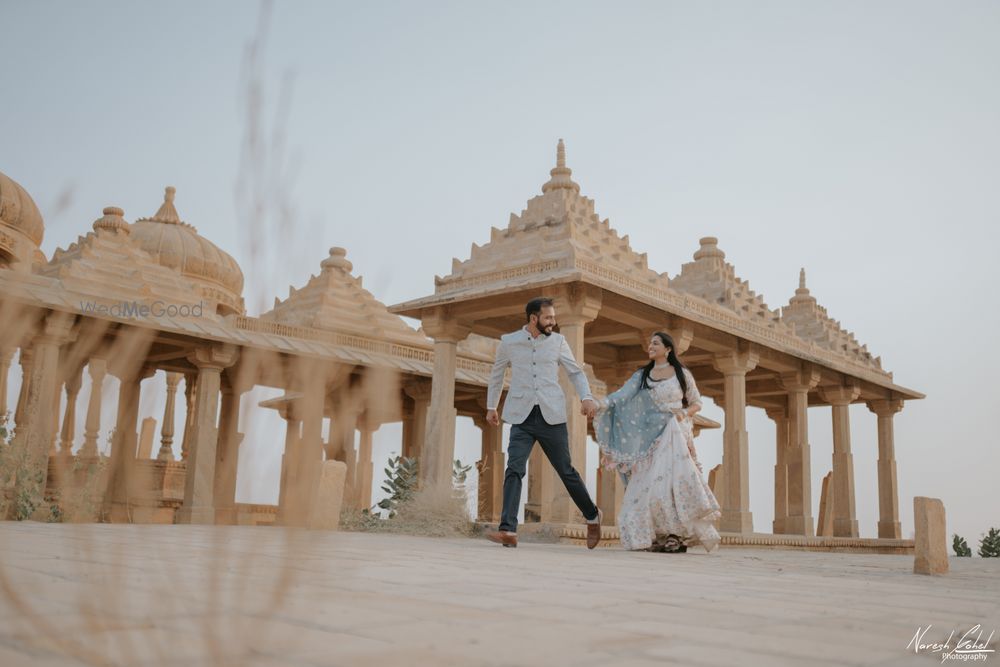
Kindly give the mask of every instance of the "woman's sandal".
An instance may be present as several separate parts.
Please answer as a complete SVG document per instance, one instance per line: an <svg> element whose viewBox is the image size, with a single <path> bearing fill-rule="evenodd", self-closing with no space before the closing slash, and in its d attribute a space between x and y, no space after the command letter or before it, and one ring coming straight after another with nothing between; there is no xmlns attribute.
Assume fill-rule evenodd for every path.
<svg viewBox="0 0 1000 667"><path fill-rule="evenodd" d="M687 551L687 547L679 536L671 534L663 541L663 552L672 553L683 553Z"/></svg>

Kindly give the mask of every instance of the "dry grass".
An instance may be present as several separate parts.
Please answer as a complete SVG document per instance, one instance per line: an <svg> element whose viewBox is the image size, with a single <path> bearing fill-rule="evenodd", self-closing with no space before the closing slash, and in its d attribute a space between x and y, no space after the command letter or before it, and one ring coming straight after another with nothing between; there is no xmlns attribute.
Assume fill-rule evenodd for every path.
<svg viewBox="0 0 1000 667"><path fill-rule="evenodd" d="M398 507L395 516L386 520L354 508L345 509L341 516L341 530L392 533L436 537L466 537L476 534L478 528L469 513L467 495L464 490L442 485L423 487L414 492L412 496Z"/></svg>
<svg viewBox="0 0 1000 667"><path fill-rule="evenodd" d="M409 500L400 506L395 517L386 522L393 525L393 532L439 537L450 537L469 536L475 532L475 526L468 512L468 502L465 492L456 490L446 485L423 487L417 490Z"/></svg>

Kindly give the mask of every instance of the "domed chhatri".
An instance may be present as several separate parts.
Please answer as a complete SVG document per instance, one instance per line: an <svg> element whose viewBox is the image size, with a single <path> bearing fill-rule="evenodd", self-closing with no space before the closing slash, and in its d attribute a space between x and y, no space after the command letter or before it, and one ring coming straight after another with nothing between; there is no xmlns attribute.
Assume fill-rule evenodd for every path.
<svg viewBox="0 0 1000 667"><path fill-rule="evenodd" d="M242 295L244 276L237 262L228 254L200 235L194 227L181 220L174 205L175 188L169 185L165 190L164 202L152 217L139 219L131 227L131 238L162 265L180 270L182 274L194 280L202 288L203 296L218 303L218 312L223 315L234 314L243 314L245 310Z"/></svg>
<svg viewBox="0 0 1000 667"><path fill-rule="evenodd" d="M4 174L0 172L0 267L8 267L25 272L29 272L33 263L38 259L39 250L44 234L44 224L43 219L34 201L24 188Z"/></svg>

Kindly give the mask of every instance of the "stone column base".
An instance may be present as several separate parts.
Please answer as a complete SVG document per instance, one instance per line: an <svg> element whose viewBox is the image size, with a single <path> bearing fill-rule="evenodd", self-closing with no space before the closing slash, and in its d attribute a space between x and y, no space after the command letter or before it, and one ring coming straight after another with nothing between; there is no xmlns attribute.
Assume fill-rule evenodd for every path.
<svg viewBox="0 0 1000 667"><path fill-rule="evenodd" d="M182 507L177 510L175 517L175 523L180 524L190 524L215 525L215 509L211 507L200 507L188 508Z"/></svg>
<svg viewBox="0 0 1000 667"><path fill-rule="evenodd" d="M835 517L833 521L833 535L837 537L859 537L859 532L858 523L856 519L840 519Z"/></svg>
<svg viewBox="0 0 1000 667"><path fill-rule="evenodd" d="M237 510L234 506L233 508L217 508L214 512L214 521L215 525L238 525L238 515Z"/></svg>
<svg viewBox="0 0 1000 667"><path fill-rule="evenodd" d="M901 539L901 527L899 521L891 521L879 520L878 525L878 532L879 538L896 539Z"/></svg>
<svg viewBox="0 0 1000 667"><path fill-rule="evenodd" d="M753 533L752 512L746 511L723 509L719 528L720 532L727 532L745 534Z"/></svg>
<svg viewBox="0 0 1000 667"><path fill-rule="evenodd" d="M814 522L812 516L790 516L785 519L784 534L791 535L802 535L811 537L815 536L814 527Z"/></svg>

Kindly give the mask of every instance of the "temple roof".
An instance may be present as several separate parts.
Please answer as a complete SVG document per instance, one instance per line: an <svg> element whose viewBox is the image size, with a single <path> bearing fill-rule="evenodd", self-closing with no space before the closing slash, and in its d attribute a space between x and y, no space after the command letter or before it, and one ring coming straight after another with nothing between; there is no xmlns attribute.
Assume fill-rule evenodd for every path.
<svg viewBox="0 0 1000 667"><path fill-rule="evenodd" d="M681 272L671 280L671 287L676 290L697 296L710 302L720 304L744 317L781 328L779 318L779 313L768 308L762 297L751 289L748 282L737 276L733 265L725 261L725 254L718 246L718 240L713 237L705 237L700 240L700 249L694 253L694 261L682 265Z"/></svg>
<svg viewBox="0 0 1000 667"><path fill-rule="evenodd" d="M11 178L0 172L0 226L7 226L18 231L23 234L33 242L35 246L40 246L44 236L44 224L43 219L34 201L24 188Z"/></svg>
<svg viewBox="0 0 1000 667"><path fill-rule="evenodd" d="M739 276L714 237L703 237L693 262L687 262L673 279L648 267L646 255L633 250L626 235L621 235L595 213L593 200L583 196L566 163L565 146L560 139L555 166L540 195L531 199L520 215L511 214L507 229L492 228L490 241L482 246L473 243L468 260L454 259L450 275L435 278L434 294L391 306L389 312L420 318L432 308L444 307L461 314L463 302L476 303L514 292L535 290L562 283L583 282L747 341L884 386L913 393L892 383L892 374L882 369L879 359L874 357L822 309L807 312L793 302L788 309L774 310Z"/></svg>
<svg viewBox="0 0 1000 667"><path fill-rule="evenodd" d="M164 201L153 216L137 220L132 226L132 238L160 264L172 268L176 268L199 284L205 297L219 303L224 314L243 314L245 310L242 295L244 280L243 274L235 259L198 233L196 228L181 220L174 203L176 189L169 185L165 190Z"/></svg>
<svg viewBox="0 0 1000 667"><path fill-rule="evenodd" d="M128 301L141 301L147 303L157 300L172 304L196 305L202 300L197 284L182 275L180 271L160 265L131 238L130 227L121 208L107 207L103 209L103 216L93 223L93 231L79 238L66 249L57 249L50 261L39 270L40 275L58 278L68 290L93 296L93 301L110 303ZM205 311L207 315L214 316L214 312Z"/></svg>
<svg viewBox="0 0 1000 667"><path fill-rule="evenodd" d="M321 271L311 277L302 288L289 287L289 295L285 300L275 299L273 309L261 315L260 319L350 334L369 336L417 345L428 345L428 339L405 323L399 316L389 312L386 306L363 287L363 278L352 273L353 265L346 257L345 248L334 247L329 250L329 256L320 263Z"/></svg>
<svg viewBox="0 0 1000 667"><path fill-rule="evenodd" d="M788 305L781 309L781 321L787 324L798 337L835 352L845 355L874 368L881 369L881 357L875 357L868 351L867 346L859 343L852 332L845 330L838 321L830 318L825 307L820 306L807 287L805 269L800 269L799 286Z"/></svg>
<svg viewBox="0 0 1000 667"><path fill-rule="evenodd" d="M541 273L547 281L563 273L572 273L580 263L606 267L646 284L666 286L667 277L648 268L646 255L635 252L630 245L628 236L622 236L595 212L594 201L580 194L580 187L572 178L572 170L566 166L565 145L560 138L557 148L556 166L550 171L550 179L541 186L542 193L527 202L527 207L518 215L512 213L506 229L492 228L490 241L481 247L473 242L468 260L453 259L452 273L443 278L435 276L435 295L450 294L472 288L478 291L488 290L488 285L495 285L498 290L508 290L519 277Z"/></svg>

